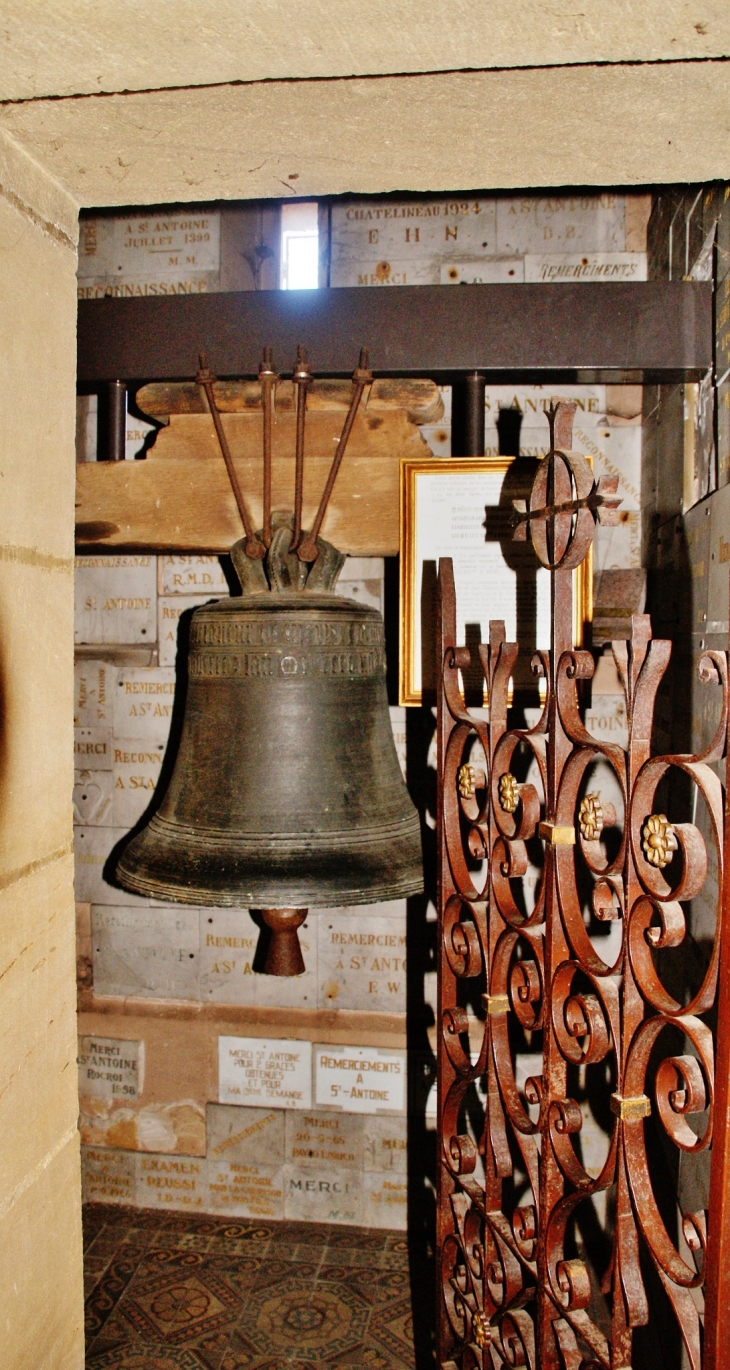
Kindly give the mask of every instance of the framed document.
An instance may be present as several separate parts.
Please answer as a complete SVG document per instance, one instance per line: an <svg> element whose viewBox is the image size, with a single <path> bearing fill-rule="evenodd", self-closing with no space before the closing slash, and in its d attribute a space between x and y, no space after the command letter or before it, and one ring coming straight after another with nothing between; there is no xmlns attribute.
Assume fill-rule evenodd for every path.
<svg viewBox="0 0 730 1370"><path fill-rule="evenodd" d="M505 457L401 460L400 509L400 671L399 692L401 705L418 705L435 691L435 594L439 557L453 558L457 608L457 641L468 646L488 641L490 619L504 619L508 641L519 641L523 657L550 645L549 571L539 566L530 544L512 542L512 498L528 495L536 463L532 459ZM582 645L584 624L592 618L592 554L574 571L574 646Z"/></svg>

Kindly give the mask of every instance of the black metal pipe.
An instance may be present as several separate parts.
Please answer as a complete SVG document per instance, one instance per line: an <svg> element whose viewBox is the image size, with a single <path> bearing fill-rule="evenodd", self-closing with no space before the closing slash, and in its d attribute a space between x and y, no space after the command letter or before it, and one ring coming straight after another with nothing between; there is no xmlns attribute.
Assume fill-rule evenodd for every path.
<svg viewBox="0 0 730 1370"><path fill-rule="evenodd" d="M482 372L468 372L465 378L464 455L480 457L484 456L485 444L485 398L486 378Z"/></svg>
<svg viewBox="0 0 730 1370"><path fill-rule="evenodd" d="M126 451L127 391L125 383L120 380L108 381L107 392L107 444L106 459L110 461L120 461L125 459Z"/></svg>

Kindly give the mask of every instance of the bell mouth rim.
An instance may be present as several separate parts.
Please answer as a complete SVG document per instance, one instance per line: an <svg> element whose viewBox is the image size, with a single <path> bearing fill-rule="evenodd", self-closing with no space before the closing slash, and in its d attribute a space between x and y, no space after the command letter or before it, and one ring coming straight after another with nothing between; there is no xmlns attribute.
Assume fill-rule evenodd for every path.
<svg viewBox="0 0 730 1370"><path fill-rule="evenodd" d="M258 886L241 893L188 885L179 885L125 873L125 889L132 893L155 899L162 903L183 904L195 907L224 908L237 908L243 910L258 910L285 906L282 901L287 900L287 906L318 910L385 903L424 894L424 877L403 879L400 883L388 883L365 890L353 888L325 892L327 897L323 899L321 886L287 886L285 891L276 886Z"/></svg>

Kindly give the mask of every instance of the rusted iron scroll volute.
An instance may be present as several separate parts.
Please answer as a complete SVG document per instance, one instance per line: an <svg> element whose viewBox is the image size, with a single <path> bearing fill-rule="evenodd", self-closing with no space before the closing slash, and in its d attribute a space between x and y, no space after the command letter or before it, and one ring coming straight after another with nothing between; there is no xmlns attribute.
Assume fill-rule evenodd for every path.
<svg viewBox="0 0 730 1370"><path fill-rule="evenodd" d="M730 696L726 650L702 650L696 666L718 726L698 755L652 755L654 703L674 644L653 638L648 616L634 616L629 640L613 642L613 656L625 695L625 745L593 736L580 714L578 685L593 677L593 656L573 647L571 575L588 551L596 525L617 522L617 477L595 478L583 456L571 450L572 404L550 411L551 442L528 499L516 505L516 535L530 538L551 584L551 647L533 657L533 670L545 683L542 715L517 728L507 712L518 649L495 620L477 654L490 704L487 718L464 707L458 676L470 667L470 649L458 644L453 565L440 562L438 749L438 1261L439 1265L438 1364L445 1370L489 1370L504 1365L540 1370L636 1367L675 1360L698 1370L719 1370L729 1364L726 1325L730 1262L730 977L728 973L730 885L725 861L730 818L720 778L726 771ZM717 931L690 970L682 958L694 924L693 899L719 899ZM671 1190L682 1161L704 1178ZM484 1102L484 1125L471 1135L477 1085Z"/></svg>
<svg viewBox="0 0 730 1370"><path fill-rule="evenodd" d="M268 948L261 947L264 974L297 975L305 969L297 933L308 908L377 903L420 892L423 886L419 821L402 779L391 730L385 682L384 624L379 611L333 592L345 556L325 540L300 530L293 515L265 513L265 530L247 534L230 549L242 594L195 609L191 620L187 694L179 747L169 785L155 814L123 851L116 868L121 885L141 895L200 906L237 906L259 912L267 929ZM262 558L257 551L266 538L270 542Z"/></svg>

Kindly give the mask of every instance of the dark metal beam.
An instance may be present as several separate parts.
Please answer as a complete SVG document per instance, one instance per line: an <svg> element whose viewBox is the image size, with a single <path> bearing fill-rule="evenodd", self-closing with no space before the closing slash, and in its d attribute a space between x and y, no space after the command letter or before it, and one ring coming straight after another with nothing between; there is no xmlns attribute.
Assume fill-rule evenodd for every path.
<svg viewBox="0 0 730 1370"><path fill-rule="evenodd" d="M291 292L275 291L123 298L78 303L78 380L88 385L112 379L180 379L195 376L199 349L207 351L212 368L220 375L255 375L264 344L272 344L276 363L283 370L291 367L298 343L305 343L315 374L345 375L351 372L363 344L369 348L371 368L378 374L449 376L469 371L531 375L534 380L568 375L580 380L695 379L712 365L712 283L654 281L642 283L531 284L335 289Z"/></svg>

